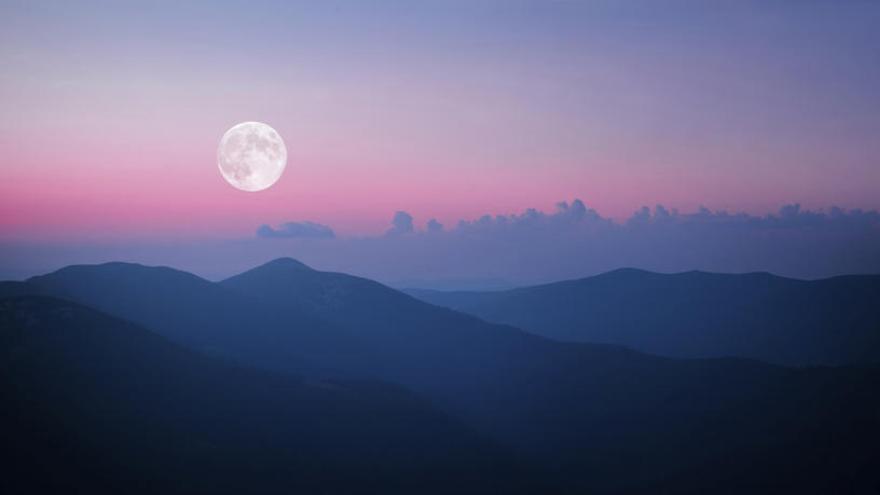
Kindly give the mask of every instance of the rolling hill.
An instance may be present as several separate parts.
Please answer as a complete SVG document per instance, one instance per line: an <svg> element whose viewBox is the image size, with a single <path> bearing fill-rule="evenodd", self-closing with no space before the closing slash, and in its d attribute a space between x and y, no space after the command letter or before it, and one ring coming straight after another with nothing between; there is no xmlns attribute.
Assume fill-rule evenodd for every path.
<svg viewBox="0 0 880 495"><path fill-rule="evenodd" d="M674 357L746 357L787 365L880 364L880 276L845 276L813 281L794 280L763 273L735 275L689 272L669 275L626 269L588 278L495 292L442 292L423 290L408 290L410 295L431 303L469 313L492 322L512 325L546 337L562 341L606 343L626 346L648 353Z"/></svg>
<svg viewBox="0 0 880 495"><path fill-rule="evenodd" d="M871 453L880 433L876 370L855 368L791 369L743 359L672 359L648 355L615 346L559 342L426 303L367 279L314 270L292 259L280 259L216 284L169 269L120 264L73 267L28 281L14 290L52 292L132 320L175 340L187 341L256 367L321 376L382 380L402 385L428 399L434 406L490 437L574 492L611 493L664 490L677 492L762 493L796 490L806 494L877 487L878 462ZM172 298L161 291L174 290Z"/></svg>
<svg viewBox="0 0 880 495"><path fill-rule="evenodd" d="M526 473L503 450L405 390L381 383L307 380L250 369L188 351L136 325L72 303L51 298L30 296L0 299L0 436L5 462L0 484L3 494L55 491L135 493L423 493L472 492L546 489L515 473Z"/></svg>

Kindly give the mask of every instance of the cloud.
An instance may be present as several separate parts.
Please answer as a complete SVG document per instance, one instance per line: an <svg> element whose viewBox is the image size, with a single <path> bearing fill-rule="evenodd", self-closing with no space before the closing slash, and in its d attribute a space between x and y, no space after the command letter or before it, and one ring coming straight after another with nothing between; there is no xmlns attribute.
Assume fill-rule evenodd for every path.
<svg viewBox="0 0 880 495"><path fill-rule="evenodd" d="M713 211L703 206L693 213L682 213L659 204L651 208L644 206L634 212L628 219L621 223L602 216L595 210L586 206L581 200L576 199L570 204L564 201L557 204L554 212L546 213L530 207L519 214L497 215L484 215L472 220L461 220L451 232L500 234L518 232L533 234L542 232L552 237L566 233L590 234L595 236L599 231L612 232L619 236L634 236L649 232L664 232L668 234L678 230L705 233L726 230L732 232L746 230L753 232L768 231L783 229L815 229L812 233L839 231L843 228L852 233L876 233L880 226L880 212L860 209L846 210L836 207L825 210L806 210L796 203L783 205L776 213L760 216L743 213L731 213L724 210Z"/></svg>
<svg viewBox="0 0 880 495"><path fill-rule="evenodd" d="M354 271L390 282L397 280L441 280L503 279L517 285L581 277L623 267L634 267L663 272L698 270L733 273L764 271L799 278L815 278L854 273L880 273L880 212L832 208L816 210L805 209L799 204L786 204L772 214L757 215L704 208L685 213L660 205L641 208L623 222L604 217L580 199L569 202L559 202L551 212L530 208L517 213L486 215L460 221L451 228L441 230L429 222L423 231L412 232L410 221L403 222L411 235L362 239L357 243L358 262L333 268Z"/></svg>
<svg viewBox="0 0 880 495"><path fill-rule="evenodd" d="M653 209L643 207L632 215L624 225L631 230L665 228L685 227L707 229L733 229L757 231L769 231L781 229L818 229L825 232L838 231L845 228L854 233L859 231L870 233L880 227L880 212L857 209L849 210L833 207L827 210L806 210L796 203L783 205L775 214L759 216L742 213L730 213L723 210L714 212L702 206L696 213L683 214L674 209L668 210L660 204Z"/></svg>
<svg viewBox="0 0 880 495"><path fill-rule="evenodd" d="M545 213L534 208L530 208L519 214L497 215L484 215L474 220L463 220L459 221L454 231L461 233L482 233L509 234L520 233L552 235L559 232L581 227L609 227L613 224L612 220L601 217L594 209L587 208L581 199L576 199L570 204L565 201L557 203L555 212Z"/></svg>
<svg viewBox="0 0 880 495"><path fill-rule="evenodd" d="M386 235L391 236L407 234L414 232L413 217L408 213L404 211L397 211L392 218L392 226L386 233Z"/></svg>
<svg viewBox="0 0 880 495"><path fill-rule="evenodd" d="M640 208L623 222L604 217L582 200L559 202L552 210L526 209L520 212L477 216L441 229L440 222L430 220L416 228L412 216L402 210L394 214L391 228L386 234L337 238L319 242L304 242L310 239L334 237L329 227L309 222L292 222L275 228L260 226L258 237L290 237L292 242L266 242L261 238L157 244L71 245L66 247L0 242L0 271L20 277L37 274L71 263L91 263L120 259L177 267L219 279L280 256L293 256L318 269L351 273L395 285L415 280L426 287L473 288L525 285L587 276L627 266L662 272L697 270L734 273L762 271L799 278L817 278L843 274L880 273L880 212L837 208L807 209L793 202L770 214L759 215L702 208L685 213L662 205Z"/></svg>
<svg viewBox="0 0 880 495"><path fill-rule="evenodd" d="M284 223L275 228L265 224L260 226L256 232L256 236L264 238L315 238L330 239L335 238L335 232L328 226L313 222L307 221L302 222L290 222Z"/></svg>
<svg viewBox="0 0 880 495"><path fill-rule="evenodd" d="M427 222L426 227L426 231L430 233L438 233L444 231L444 225L434 218L432 218Z"/></svg>

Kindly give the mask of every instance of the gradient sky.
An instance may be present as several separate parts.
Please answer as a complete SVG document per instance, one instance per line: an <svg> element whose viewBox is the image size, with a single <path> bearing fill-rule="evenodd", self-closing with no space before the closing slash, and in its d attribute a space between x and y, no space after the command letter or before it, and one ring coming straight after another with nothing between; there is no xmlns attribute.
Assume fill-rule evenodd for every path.
<svg viewBox="0 0 880 495"><path fill-rule="evenodd" d="M258 225L307 220L331 225L339 236L382 233L393 211L404 209L422 221L434 216L446 224L487 213L508 213L530 207L549 209L559 200L578 197L607 217L622 219L647 203L693 211L699 206L762 214L794 201L808 207L880 208L880 3L868 1L621 1L267 2L173 1L121 7L120 2L0 2L0 240L70 242L92 239L230 238L251 236ZM267 122L284 136L290 157L284 177L268 191L248 194L225 184L216 166L216 144L226 128L248 119Z"/></svg>

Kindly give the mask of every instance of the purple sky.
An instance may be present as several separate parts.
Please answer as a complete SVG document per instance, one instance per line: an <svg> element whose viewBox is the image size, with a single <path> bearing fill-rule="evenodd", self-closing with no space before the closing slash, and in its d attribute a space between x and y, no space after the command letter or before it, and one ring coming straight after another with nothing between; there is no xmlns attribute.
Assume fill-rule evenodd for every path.
<svg viewBox="0 0 880 495"><path fill-rule="evenodd" d="M0 1L0 168L0 251L7 253L44 252L42 259L16 255L1 264L0 273L19 274L58 262L50 255L92 245L90 260L100 261L99 247L122 246L145 259L157 258L151 245L206 245L252 239L258 226L308 221L331 227L339 244L367 237L382 238L392 214L400 209L415 217L419 229L432 217L449 228L462 219L519 212L531 207L551 213L560 199L581 198L600 215L621 225L643 205L661 204L690 214L703 207L764 217L793 202L812 210L880 208L880 58L880 3L865 1L598 1L592 2L475 0L432 2L147 2L137 7L116 2ZM267 122L284 136L289 156L287 170L275 187L259 193L240 192L223 181L216 166L216 144L226 128L248 119Z"/></svg>

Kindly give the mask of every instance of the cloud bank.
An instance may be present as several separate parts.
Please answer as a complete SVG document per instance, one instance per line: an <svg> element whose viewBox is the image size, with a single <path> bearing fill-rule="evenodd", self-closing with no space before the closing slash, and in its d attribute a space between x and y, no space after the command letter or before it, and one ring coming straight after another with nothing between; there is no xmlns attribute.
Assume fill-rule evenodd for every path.
<svg viewBox="0 0 880 495"><path fill-rule="evenodd" d="M788 204L768 216L703 209L687 213L661 206L639 208L623 223L608 219L580 199L558 203L553 211L546 212L531 208L515 214L486 215L461 221L447 229L433 218L422 224L405 211L395 212L386 236L340 239L320 252L304 245L290 251L307 262L330 269L357 273L401 286L424 286L444 288L493 287L511 286L587 276L622 267L633 267L664 272L699 270L734 273L764 271L799 278L815 278L854 273L880 273L880 212L842 209L807 210L796 204Z"/></svg>
<svg viewBox="0 0 880 495"><path fill-rule="evenodd" d="M258 227L256 233L257 237L268 238L335 238L335 233L330 227L321 224L307 221L301 222L290 222L284 223L275 228L265 224Z"/></svg>
<svg viewBox="0 0 880 495"><path fill-rule="evenodd" d="M122 260L179 267L213 279L226 277L279 256L292 256L318 269L345 272L376 279L395 286L472 289L507 287L583 277L623 267L632 267L664 272L696 270L736 273L762 271L799 278L819 278L843 274L880 273L880 212L836 208L809 210L792 203L767 216L702 209L686 213L660 206L640 208L622 223L605 217L582 201L559 202L551 212L529 209L513 214L483 215L445 227L435 219L419 220L403 210L394 213L384 234L366 237L336 237L330 227L312 222L290 222L276 227L260 226L256 236L248 239L145 244L76 246L0 244L0 278L21 278L70 264Z"/></svg>

